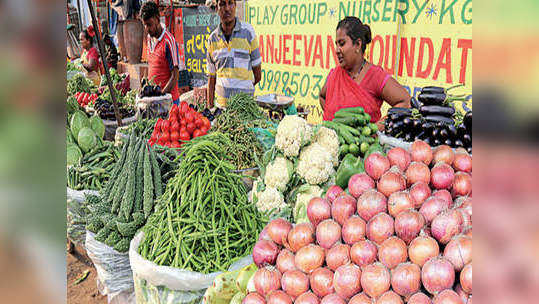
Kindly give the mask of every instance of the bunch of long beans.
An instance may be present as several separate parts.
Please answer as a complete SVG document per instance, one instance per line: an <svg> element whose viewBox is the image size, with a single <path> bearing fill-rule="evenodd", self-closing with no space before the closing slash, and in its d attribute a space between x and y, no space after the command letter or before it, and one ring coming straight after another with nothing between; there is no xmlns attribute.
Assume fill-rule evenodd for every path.
<svg viewBox="0 0 539 304"><path fill-rule="evenodd" d="M253 96L245 93L240 93L235 95L228 99L227 104L227 112L233 113L236 116L243 121L248 121L265 118L265 115L263 111L258 105Z"/></svg>

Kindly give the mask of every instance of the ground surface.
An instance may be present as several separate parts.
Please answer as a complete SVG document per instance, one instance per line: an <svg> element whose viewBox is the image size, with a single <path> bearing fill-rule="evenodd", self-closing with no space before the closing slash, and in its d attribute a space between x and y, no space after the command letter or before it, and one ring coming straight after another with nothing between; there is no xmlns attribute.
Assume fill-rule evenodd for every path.
<svg viewBox="0 0 539 304"><path fill-rule="evenodd" d="M96 282L97 273L95 269L85 258L80 256L75 253L75 255L68 253L66 262L67 266L67 304L107 304L107 297L99 294ZM77 279L83 275L86 270L90 270L88 277L83 281L76 285L73 284Z"/></svg>

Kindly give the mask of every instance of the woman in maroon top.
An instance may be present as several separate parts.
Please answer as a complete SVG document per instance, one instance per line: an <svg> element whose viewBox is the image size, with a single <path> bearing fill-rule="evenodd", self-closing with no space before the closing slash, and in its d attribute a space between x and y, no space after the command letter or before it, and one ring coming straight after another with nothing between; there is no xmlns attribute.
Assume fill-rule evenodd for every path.
<svg viewBox="0 0 539 304"><path fill-rule="evenodd" d="M357 17L346 17L338 23L336 34L336 54L340 65L330 71L325 84L320 93L320 103L324 111L323 120L332 120L338 109L361 106L371 117L371 122L376 122L380 120L381 116L380 108L384 100L393 107L410 107L410 96L406 89L380 67L369 63L364 57L366 45L371 42L371 34L370 27L363 24Z"/></svg>
<svg viewBox="0 0 539 304"><path fill-rule="evenodd" d="M98 86L101 80L100 75L101 74L99 54L97 50L93 44L95 33L93 26L90 25L87 29L81 32L79 36L80 41L83 51L81 56L82 64L85 70L86 77L92 80Z"/></svg>

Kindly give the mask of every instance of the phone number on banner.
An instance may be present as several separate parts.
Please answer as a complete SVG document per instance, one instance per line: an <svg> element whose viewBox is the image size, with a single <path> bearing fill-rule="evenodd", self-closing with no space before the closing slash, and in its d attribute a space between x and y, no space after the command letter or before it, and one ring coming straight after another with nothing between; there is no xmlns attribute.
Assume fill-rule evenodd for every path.
<svg viewBox="0 0 539 304"><path fill-rule="evenodd" d="M259 90L286 94L293 96L307 98L312 98L318 100L320 91L325 82L325 77L320 74L312 74L287 71L262 69L260 82L257 85Z"/></svg>

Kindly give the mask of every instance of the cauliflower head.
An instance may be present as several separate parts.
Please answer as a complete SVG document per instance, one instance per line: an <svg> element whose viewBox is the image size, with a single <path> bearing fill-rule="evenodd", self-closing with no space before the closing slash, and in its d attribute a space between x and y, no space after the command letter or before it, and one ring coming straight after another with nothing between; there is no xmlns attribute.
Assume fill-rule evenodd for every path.
<svg viewBox="0 0 539 304"><path fill-rule="evenodd" d="M293 173L294 167L292 162L283 157L276 157L274 161L267 165L264 178L264 182L266 186L274 188L282 192L286 190L287 185Z"/></svg>
<svg viewBox="0 0 539 304"><path fill-rule="evenodd" d="M277 149L284 153L285 157L294 157L298 156L299 152L302 147L310 142L313 136L313 130L307 123L305 119L295 115L287 115L279 124L277 128L277 132L275 140L275 145Z"/></svg>
<svg viewBox="0 0 539 304"><path fill-rule="evenodd" d="M307 183L314 185L322 184L326 182L331 176L335 174L335 170L333 164L333 158L329 150L318 143L313 143L302 150L299 159L297 170L298 175L306 180Z"/></svg>
<svg viewBox="0 0 539 304"><path fill-rule="evenodd" d="M314 136L313 141L317 143L328 149L333 159L334 167L338 165L339 148L340 146L337 133L333 130L326 127L320 127Z"/></svg>
<svg viewBox="0 0 539 304"><path fill-rule="evenodd" d="M311 199L315 197L322 197L323 189L318 186L314 185L304 185L299 188L300 190L297 195L293 214L296 224L307 222L309 221L307 214L307 207Z"/></svg>
<svg viewBox="0 0 539 304"><path fill-rule="evenodd" d="M265 190L259 193L255 203L257 207L260 212L264 212L269 211L273 209L277 209L279 211L283 209L286 205L283 194L276 189L271 187L266 187Z"/></svg>

